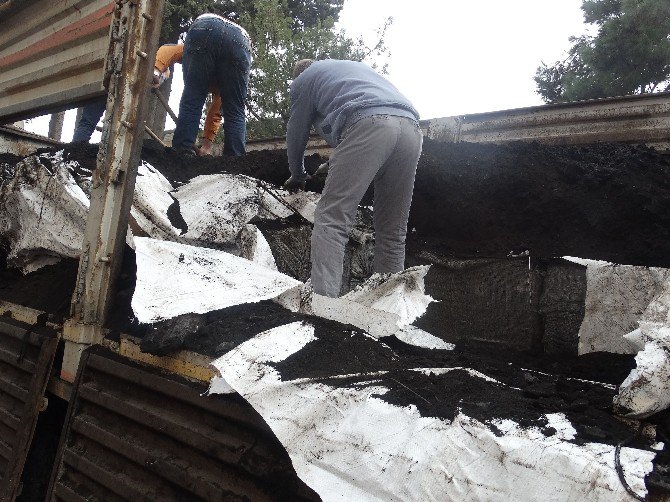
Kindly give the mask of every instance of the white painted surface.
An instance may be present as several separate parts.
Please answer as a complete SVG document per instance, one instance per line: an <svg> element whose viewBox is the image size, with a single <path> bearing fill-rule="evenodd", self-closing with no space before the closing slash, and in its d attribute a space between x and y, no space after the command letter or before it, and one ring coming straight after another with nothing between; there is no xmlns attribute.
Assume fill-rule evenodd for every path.
<svg viewBox="0 0 670 502"><path fill-rule="evenodd" d="M290 206L313 220L313 208L321 195L310 192L301 192L294 194L279 189L261 188L271 186L244 175L215 174L198 176L179 188L174 194L180 204L181 214L188 226L188 232L183 236L186 240L220 244L228 244L234 242L245 225L255 216L268 219L285 218L292 215L293 211L268 194L268 190Z"/></svg>
<svg viewBox="0 0 670 502"><path fill-rule="evenodd" d="M173 240L180 234L180 230L172 226L167 214L168 209L174 202L170 194L174 189L168 180L157 170L147 162L141 161L138 169L133 200L133 205L131 209L131 215L141 228L145 232L151 237L169 240Z"/></svg>

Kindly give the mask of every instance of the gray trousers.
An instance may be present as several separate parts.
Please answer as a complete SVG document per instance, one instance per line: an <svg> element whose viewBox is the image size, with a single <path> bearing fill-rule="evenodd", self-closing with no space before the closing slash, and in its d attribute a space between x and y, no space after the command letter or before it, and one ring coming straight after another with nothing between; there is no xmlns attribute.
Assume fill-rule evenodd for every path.
<svg viewBox="0 0 670 502"><path fill-rule="evenodd" d="M374 272L382 273L400 272L404 269L406 232L417 164L422 146L422 135L418 124L409 118L384 115L376 115L362 119L349 127L330 159L330 167L321 198L317 205L311 242L311 280L314 293L334 298L340 295L343 268L344 251L357 211L357 207L370 184L374 181L374 218L375 240Z"/></svg>

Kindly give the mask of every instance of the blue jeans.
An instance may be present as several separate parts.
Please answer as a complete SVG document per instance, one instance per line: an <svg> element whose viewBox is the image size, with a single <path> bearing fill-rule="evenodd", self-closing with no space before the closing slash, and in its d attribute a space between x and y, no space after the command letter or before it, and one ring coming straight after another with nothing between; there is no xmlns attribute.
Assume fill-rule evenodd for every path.
<svg viewBox="0 0 670 502"><path fill-rule="evenodd" d="M106 108L107 97L105 96L97 99L84 107L79 123L76 126L73 135L72 142L88 142L90 139L97 125L104 113Z"/></svg>
<svg viewBox="0 0 670 502"><path fill-rule="evenodd" d="M224 134L224 155L242 155L245 151L246 134L245 103L251 63L251 48L250 43L237 26L214 18L195 20L187 34L182 62L184 78L184 88L179 107L179 115L173 139L173 147L178 149L194 147L204 104L210 87L217 88L221 97Z"/></svg>

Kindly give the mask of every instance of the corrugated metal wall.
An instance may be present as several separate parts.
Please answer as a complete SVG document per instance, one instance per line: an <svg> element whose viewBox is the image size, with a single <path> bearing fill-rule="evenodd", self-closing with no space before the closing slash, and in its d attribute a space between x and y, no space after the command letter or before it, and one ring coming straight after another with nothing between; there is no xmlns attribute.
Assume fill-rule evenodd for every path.
<svg viewBox="0 0 670 502"><path fill-rule="evenodd" d="M115 2L108 0L25 0L6 10L0 17L0 123L8 123L51 111L63 109L76 102L104 94L102 86L104 63L109 44L109 29Z"/></svg>
<svg viewBox="0 0 670 502"><path fill-rule="evenodd" d="M289 500L293 501L318 500L317 496L299 480L284 449L252 407L238 396L203 396L206 386L191 383L147 366L139 365L97 345L83 354L51 484L49 500L161 500L217 500L246 501Z"/></svg>
<svg viewBox="0 0 670 502"><path fill-rule="evenodd" d="M0 320L0 502L13 501L19 488L21 475L33 435L39 413L44 403L44 393L58 340L54 332L46 327L34 327L3 316Z"/></svg>

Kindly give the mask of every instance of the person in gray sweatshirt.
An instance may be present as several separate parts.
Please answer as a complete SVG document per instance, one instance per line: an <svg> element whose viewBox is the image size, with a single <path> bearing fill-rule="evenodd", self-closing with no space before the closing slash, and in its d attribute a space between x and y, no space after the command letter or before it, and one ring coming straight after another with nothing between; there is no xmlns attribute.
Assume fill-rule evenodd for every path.
<svg viewBox="0 0 670 502"><path fill-rule="evenodd" d="M311 244L311 280L314 293L329 297L338 297L341 291L344 251L361 200L370 184L374 182L374 217L375 239L374 272L391 273L404 270L406 232L416 169L422 146L422 136L418 121L419 114L408 100L388 81L364 63L339 60L302 60L295 64L293 81L290 87L291 113L287 128L287 151L291 175L284 185L288 190L303 189L308 176L304 167L304 154L312 126L335 149L329 160L329 169L321 199L316 208Z"/></svg>

